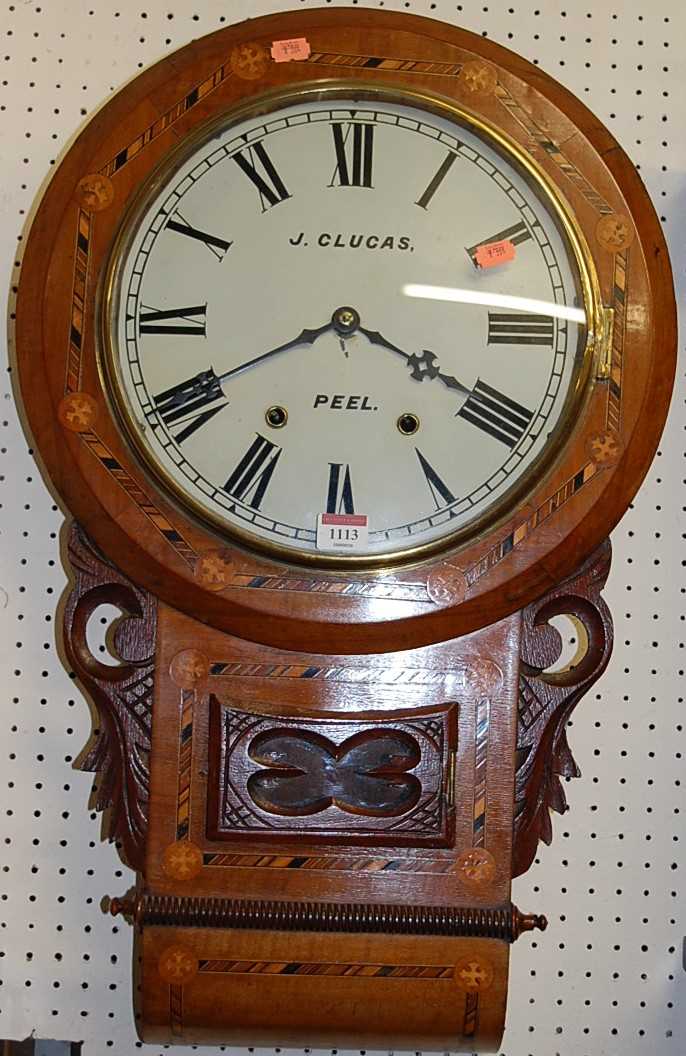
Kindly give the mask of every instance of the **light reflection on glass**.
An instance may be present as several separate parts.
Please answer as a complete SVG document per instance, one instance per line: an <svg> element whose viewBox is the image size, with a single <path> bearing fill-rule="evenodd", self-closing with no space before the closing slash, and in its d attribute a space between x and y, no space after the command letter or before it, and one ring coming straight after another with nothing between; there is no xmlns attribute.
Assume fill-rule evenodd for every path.
<svg viewBox="0 0 686 1056"><path fill-rule="evenodd" d="M532 314L558 318L578 323L586 323L587 317L584 309L555 303L514 296L449 287L415 284L406 284L403 288L403 293L409 297L450 302L476 304L522 311Z"/></svg>

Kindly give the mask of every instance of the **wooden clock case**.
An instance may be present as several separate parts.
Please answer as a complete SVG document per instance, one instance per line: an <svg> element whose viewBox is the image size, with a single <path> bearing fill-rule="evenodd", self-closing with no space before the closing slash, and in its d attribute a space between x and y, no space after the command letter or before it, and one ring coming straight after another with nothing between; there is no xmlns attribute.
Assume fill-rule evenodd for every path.
<svg viewBox="0 0 686 1056"><path fill-rule="evenodd" d="M571 710L609 661L612 622L600 595L610 565L608 535L632 499L652 459L667 411L674 373L676 326L670 266L658 220L633 166L611 135L582 104L535 66L483 38L432 20L382 11L327 8L259 18L201 38L136 77L89 122L56 171L35 217L23 262L17 317L17 358L24 405L46 471L76 520L68 547L75 580L64 612L68 657L100 711L100 727L82 765L99 773L99 808L107 811L106 832L140 876L136 896L116 906L135 918L136 1022L145 1041L491 1050L498 1048L505 1016L509 942L542 922L511 907L510 879L530 867L539 839L551 841L550 809L566 809L560 778L578 774L563 731ZM203 525L167 495L130 449L102 383L99 308L108 255L132 197L176 143L216 115L268 90L332 82L430 92L500 130L525 151L570 209L598 288L593 374L582 412L553 463L508 513L469 541L421 561L369 571L298 565L260 555ZM105 601L125 613L113 639L119 667L104 666L87 648L87 619ZM573 667L547 674L561 647L549 618L563 612L578 621L586 649ZM295 803L279 800L277 752L304 776ZM274 62L272 43L304 37L311 53L304 61Z"/></svg>

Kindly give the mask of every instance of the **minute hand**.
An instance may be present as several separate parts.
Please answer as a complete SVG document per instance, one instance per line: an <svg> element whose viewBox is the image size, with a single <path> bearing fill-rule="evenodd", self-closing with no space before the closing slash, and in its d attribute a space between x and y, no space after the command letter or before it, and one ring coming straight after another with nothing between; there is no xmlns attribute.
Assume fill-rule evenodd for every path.
<svg viewBox="0 0 686 1056"><path fill-rule="evenodd" d="M399 355L413 368L411 377L418 381L422 381L426 378L440 380L446 387L460 392L467 396L471 395L472 390L463 384L455 377L443 373L433 365L436 357L433 353L425 351L421 357L408 354L387 340L377 331L372 331L359 327L358 332L364 335L371 343L385 348Z"/></svg>
<svg viewBox="0 0 686 1056"><path fill-rule="evenodd" d="M220 375L217 380L220 384L277 355L299 346L313 344L319 336L333 329L333 321L329 322L318 329L304 329L296 338L250 360Z"/></svg>

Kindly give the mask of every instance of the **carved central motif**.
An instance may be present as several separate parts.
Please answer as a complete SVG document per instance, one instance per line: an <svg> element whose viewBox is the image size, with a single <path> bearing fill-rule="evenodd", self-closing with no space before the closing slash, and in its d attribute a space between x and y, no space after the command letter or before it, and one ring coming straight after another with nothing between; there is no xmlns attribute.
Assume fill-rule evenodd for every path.
<svg viewBox="0 0 686 1056"><path fill-rule="evenodd" d="M340 716L322 716L244 710L211 694L208 762L207 835L210 840L260 839L301 839L307 842L344 838L349 843L380 845L449 846L454 836L454 762L457 743L457 705L450 703L411 711Z"/></svg>
<svg viewBox="0 0 686 1056"><path fill-rule="evenodd" d="M334 805L346 813L391 817L405 813L417 803L421 794L421 782L409 772L420 763L421 752L415 739L399 730L361 732L337 746L327 738L316 733L282 729L261 734L250 744L249 757L268 769L253 773L247 783L249 794L261 808L271 813L296 817L317 814Z"/></svg>

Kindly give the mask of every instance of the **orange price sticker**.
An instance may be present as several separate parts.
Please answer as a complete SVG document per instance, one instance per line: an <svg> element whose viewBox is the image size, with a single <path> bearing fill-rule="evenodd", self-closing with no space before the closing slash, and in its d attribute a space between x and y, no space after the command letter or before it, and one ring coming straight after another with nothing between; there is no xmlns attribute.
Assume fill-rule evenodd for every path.
<svg viewBox="0 0 686 1056"><path fill-rule="evenodd" d="M476 263L479 268L487 268L510 262L514 260L516 255L516 249L514 243L509 240L503 240L479 246L475 253L475 259Z"/></svg>
<svg viewBox="0 0 686 1056"><path fill-rule="evenodd" d="M273 42L271 51L272 57L275 62L301 61L308 59L311 54L311 47L306 38L294 38L292 39L283 40Z"/></svg>

